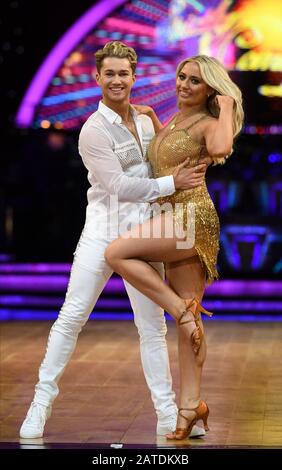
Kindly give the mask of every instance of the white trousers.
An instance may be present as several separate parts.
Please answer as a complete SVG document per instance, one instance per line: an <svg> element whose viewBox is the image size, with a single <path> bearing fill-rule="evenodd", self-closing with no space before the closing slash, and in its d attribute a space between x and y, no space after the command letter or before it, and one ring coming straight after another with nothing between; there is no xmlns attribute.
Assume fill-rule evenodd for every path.
<svg viewBox="0 0 282 470"><path fill-rule="evenodd" d="M58 384L59 380L74 351L79 333L89 317L105 285L113 272L104 259L104 253L109 241L100 239L94 240L83 231L77 246L65 300L58 317L50 331L45 357L39 369L39 381L36 386L34 401L49 406L59 393ZM166 340L166 324L163 310L128 283L124 282L134 314L134 320L138 330L140 341L141 360L146 381L151 392L151 395L158 418L163 419L177 412L170 371ZM152 263L157 270L163 275L163 263Z"/></svg>

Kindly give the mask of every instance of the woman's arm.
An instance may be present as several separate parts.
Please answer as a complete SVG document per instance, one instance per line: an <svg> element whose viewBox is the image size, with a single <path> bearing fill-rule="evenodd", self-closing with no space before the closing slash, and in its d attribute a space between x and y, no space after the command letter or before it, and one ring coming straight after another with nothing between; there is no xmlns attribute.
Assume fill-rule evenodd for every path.
<svg viewBox="0 0 282 470"><path fill-rule="evenodd" d="M214 160L225 158L232 152L233 138L233 105L234 101L230 96L217 95L216 98L220 111L218 119L210 119L204 131L205 142L208 153Z"/></svg>
<svg viewBox="0 0 282 470"><path fill-rule="evenodd" d="M153 123L155 133L157 133L164 127L154 111L150 106L142 105L137 105L133 104L134 107L138 113L139 114L144 114L150 117Z"/></svg>

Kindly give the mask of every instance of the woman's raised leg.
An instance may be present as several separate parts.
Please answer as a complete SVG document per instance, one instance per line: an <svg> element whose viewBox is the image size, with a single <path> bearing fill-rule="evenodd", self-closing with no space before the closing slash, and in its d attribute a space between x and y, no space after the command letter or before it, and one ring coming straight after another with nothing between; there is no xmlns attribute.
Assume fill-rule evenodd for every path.
<svg viewBox="0 0 282 470"><path fill-rule="evenodd" d="M179 242L186 240L183 238L176 237L174 230L174 220L171 212L155 217L136 227L132 230L110 244L105 253L105 258L112 268L137 289L150 298L171 314L179 323L186 334L194 343L194 332L198 333L199 328L195 324L195 304L189 311L187 308L187 302L182 298L170 287L164 283L158 272L148 262L157 261L169 262L185 260L196 255L197 253L193 245L190 247L178 248Z"/></svg>

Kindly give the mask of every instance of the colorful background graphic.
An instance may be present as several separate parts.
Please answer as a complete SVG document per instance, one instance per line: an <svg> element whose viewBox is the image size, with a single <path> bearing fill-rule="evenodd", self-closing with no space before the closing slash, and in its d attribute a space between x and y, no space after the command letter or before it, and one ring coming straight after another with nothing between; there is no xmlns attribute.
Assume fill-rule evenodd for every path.
<svg viewBox="0 0 282 470"><path fill-rule="evenodd" d="M281 50L282 20L279 16L279 2L272 0L265 2L261 0L242 0L236 1L224 0L192 1L178 0L167 1L159 0L134 0L127 2L118 0L100 2L92 7L74 24L53 49L35 76L21 104L16 119L18 126L30 126L48 128L51 124L57 128L69 130L78 129L90 114L96 110L100 95L100 91L95 82L93 53L109 40L122 40L137 50L139 58L137 73L138 79L133 91L133 102L153 105L161 120L166 121L176 110L175 89L175 72L177 63L184 58L198 53L215 56L225 64L235 81L241 86L244 96L246 112L246 121L245 132L254 134L257 126L262 126L261 132L275 134L281 132L279 109L281 102L281 81L282 59Z"/></svg>
<svg viewBox="0 0 282 470"><path fill-rule="evenodd" d="M10 24L10 36L3 43L0 58L8 72L7 97L0 117L4 129L1 152L0 191L0 313L1 319L20 318L55 318L63 301L73 254L84 223L88 184L87 174L77 150L78 133L88 116L96 110L101 94L95 80L94 52L110 40L120 40L137 49L139 60L136 83L133 89L133 102L152 105L163 123L177 110L175 96L175 72L177 63L185 57L200 53L213 55L223 62L234 80L242 90L246 115L244 129L234 146L234 153L225 166L207 169L208 188L220 217L221 227L221 247L218 264L221 279L207 290L206 307L220 314L238 314L262 316L267 313L276 317L281 310L282 237L281 224L282 209L281 92L282 67L281 40L282 23L280 2L273 0L170 0L109 0L72 2L50 0L44 5L35 1L8 0L9 11L3 25ZM131 315L130 305L125 297L121 279L113 276L96 308L96 315Z"/></svg>

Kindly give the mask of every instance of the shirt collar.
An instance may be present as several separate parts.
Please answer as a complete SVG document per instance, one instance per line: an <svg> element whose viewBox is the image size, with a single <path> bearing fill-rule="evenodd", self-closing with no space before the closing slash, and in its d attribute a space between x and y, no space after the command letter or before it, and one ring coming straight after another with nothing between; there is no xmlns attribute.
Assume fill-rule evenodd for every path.
<svg viewBox="0 0 282 470"><path fill-rule="evenodd" d="M105 105L101 100L99 103L98 110L112 125L115 121L119 124L121 124L122 120L121 116L114 111L110 108ZM130 109L134 120L137 120L138 116L138 114L134 107L130 104Z"/></svg>

